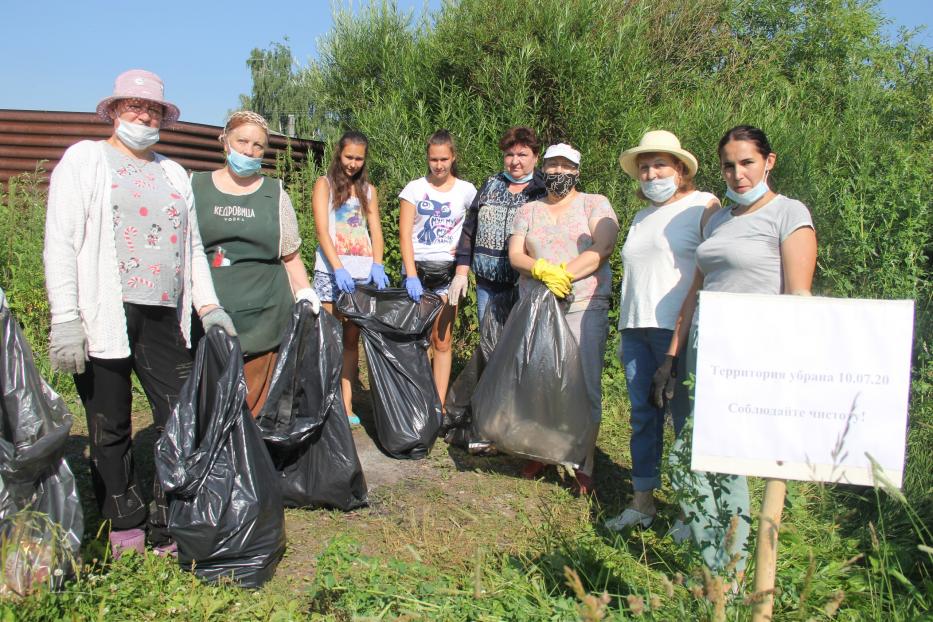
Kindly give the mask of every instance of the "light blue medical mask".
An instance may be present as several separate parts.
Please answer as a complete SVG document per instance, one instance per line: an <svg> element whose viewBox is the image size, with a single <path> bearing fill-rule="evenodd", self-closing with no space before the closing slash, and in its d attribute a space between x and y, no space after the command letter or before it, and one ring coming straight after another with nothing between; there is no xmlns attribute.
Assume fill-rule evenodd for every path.
<svg viewBox="0 0 933 622"><path fill-rule="evenodd" d="M749 190L743 193L740 193L727 186L726 197L738 204L746 207L753 204L766 194L769 190L767 180L770 169L767 169L761 181Z"/></svg>
<svg viewBox="0 0 933 622"><path fill-rule="evenodd" d="M115 132L120 141L132 150L137 151L144 151L159 141L159 128L141 124L126 122L120 118Z"/></svg>
<svg viewBox="0 0 933 622"><path fill-rule="evenodd" d="M503 171L504 176L512 183L519 184L526 183L532 180L535 171L530 172L525 176L519 179L514 178L509 172Z"/></svg>
<svg viewBox="0 0 933 622"><path fill-rule="evenodd" d="M258 173L261 167L262 158L255 158L243 155L228 145L226 160L232 172L239 177L249 177Z"/></svg>
<svg viewBox="0 0 933 622"><path fill-rule="evenodd" d="M663 204L675 194L678 187L674 175L667 177L661 177L648 181L640 181L640 187L643 194L652 202L656 204Z"/></svg>

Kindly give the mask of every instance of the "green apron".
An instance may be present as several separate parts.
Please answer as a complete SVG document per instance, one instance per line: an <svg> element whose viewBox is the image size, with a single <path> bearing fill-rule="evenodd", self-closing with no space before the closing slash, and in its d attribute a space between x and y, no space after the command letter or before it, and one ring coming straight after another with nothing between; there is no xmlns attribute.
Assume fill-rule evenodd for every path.
<svg viewBox="0 0 933 622"><path fill-rule="evenodd" d="M191 177L199 228L217 296L221 304L233 320L244 355L260 354L277 348L292 311L294 300L286 270L280 256L279 200L282 189L277 179L265 178L257 190L247 195L234 195L223 193L216 188L209 173L196 173Z"/></svg>

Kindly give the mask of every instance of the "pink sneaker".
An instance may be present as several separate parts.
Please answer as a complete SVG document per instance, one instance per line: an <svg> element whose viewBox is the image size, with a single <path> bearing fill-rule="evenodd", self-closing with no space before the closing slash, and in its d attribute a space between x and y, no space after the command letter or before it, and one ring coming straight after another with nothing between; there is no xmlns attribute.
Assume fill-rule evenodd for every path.
<svg viewBox="0 0 933 622"><path fill-rule="evenodd" d="M109 538L113 559L118 560L124 551L133 550L140 554L144 553L145 549L145 532L141 529L135 529L110 531Z"/></svg>
<svg viewBox="0 0 933 622"><path fill-rule="evenodd" d="M172 557L177 559L178 553L177 542L172 541L168 544L156 547L153 550L154 554L158 556L163 556Z"/></svg>

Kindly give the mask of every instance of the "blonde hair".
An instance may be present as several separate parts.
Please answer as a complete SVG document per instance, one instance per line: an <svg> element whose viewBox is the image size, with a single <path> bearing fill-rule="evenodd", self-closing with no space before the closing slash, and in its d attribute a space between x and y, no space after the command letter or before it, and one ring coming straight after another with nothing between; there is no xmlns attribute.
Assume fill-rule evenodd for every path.
<svg viewBox="0 0 933 622"><path fill-rule="evenodd" d="M229 117L219 138L222 144L225 140L228 132L236 128L246 124L254 124L261 128L265 133L268 140L270 134L267 121L260 114L250 111L243 110L232 113Z"/></svg>

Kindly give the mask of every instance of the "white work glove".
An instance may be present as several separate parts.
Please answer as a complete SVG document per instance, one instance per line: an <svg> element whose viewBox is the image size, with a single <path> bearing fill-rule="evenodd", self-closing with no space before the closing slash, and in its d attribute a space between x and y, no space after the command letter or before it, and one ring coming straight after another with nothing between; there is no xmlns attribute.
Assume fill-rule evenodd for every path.
<svg viewBox="0 0 933 622"><path fill-rule="evenodd" d="M314 315L318 315L321 304L320 300L313 288L302 288L295 293L296 302L304 300L308 301L311 305L311 309Z"/></svg>
<svg viewBox="0 0 933 622"><path fill-rule="evenodd" d="M80 319L73 320L51 325L50 335L49 356L52 369L64 373L81 374L85 371L86 351L86 337Z"/></svg>
<svg viewBox="0 0 933 622"><path fill-rule="evenodd" d="M238 336L231 318L222 307L216 307L202 317L201 321L204 330L206 334L210 328L214 326L218 326L223 330L231 337Z"/></svg>
<svg viewBox="0 0 933 622"><path fill-rule="evenodd" d="M465 298L467 294L469 284L468 275L455 274L448 289L448 305L452 306L456 306L461 298Z"/></svg>

